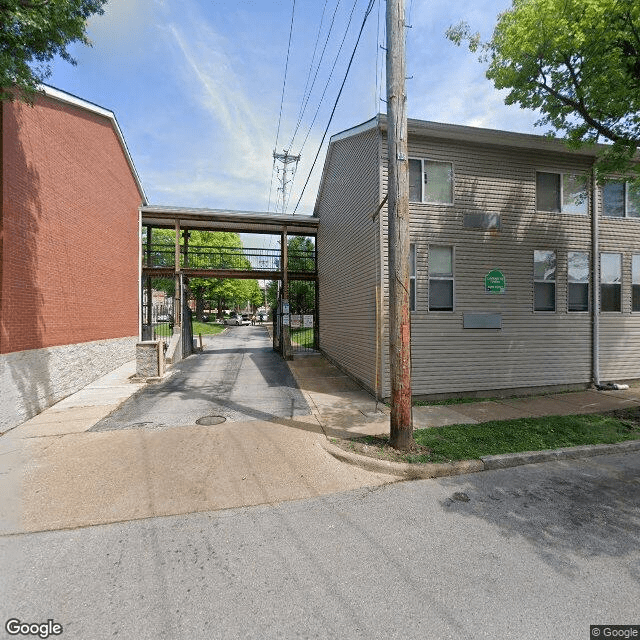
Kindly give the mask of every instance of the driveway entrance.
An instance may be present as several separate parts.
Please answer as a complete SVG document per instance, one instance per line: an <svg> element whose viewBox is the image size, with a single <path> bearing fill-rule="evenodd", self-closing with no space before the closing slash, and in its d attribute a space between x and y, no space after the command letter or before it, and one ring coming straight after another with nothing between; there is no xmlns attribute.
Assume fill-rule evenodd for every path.
<svg viewBox="0 0 640 640"><path fill-rule="evenodd" d="M218 423L258 420L267 421L277 418L287 418L311 414L310 410L287 365L273 349L266 327L260 326L230 326L224 333L204 339L204 351L175 365L169 378L163 382L146 387L126 402L116 411L92 427L91 431L138 428L161 429L171 426L202 424L211 425Z"/></svg>

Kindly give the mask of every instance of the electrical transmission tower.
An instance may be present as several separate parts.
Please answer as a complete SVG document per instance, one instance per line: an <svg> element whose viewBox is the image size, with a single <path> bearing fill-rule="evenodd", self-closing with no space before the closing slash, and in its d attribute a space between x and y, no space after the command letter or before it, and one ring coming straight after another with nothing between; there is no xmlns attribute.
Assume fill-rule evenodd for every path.
<svg viewBox="0 0 640 640"><path fill-rule="evenodd" d="M280 184L277 191L282 192L282 209L281 213L286 213L286 207L288 202L287 193L288 184L292 181L287 178L288 170L288 165L295 163L293 170L294 175L297 168L297 164L300 159L301 155L290 155L287 149L282 153L276 153L274 149L273 155L274 161L276 160L282 163L282 170L278 169Z"/></svg>

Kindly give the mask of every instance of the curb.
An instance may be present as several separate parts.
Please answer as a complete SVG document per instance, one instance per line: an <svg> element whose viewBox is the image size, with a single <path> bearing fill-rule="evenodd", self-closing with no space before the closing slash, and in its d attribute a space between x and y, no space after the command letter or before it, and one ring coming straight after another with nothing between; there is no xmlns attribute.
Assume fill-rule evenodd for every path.
<svg viewBox="0 0 640 640"><path fill-rule="evenodd" d="M476 460L464 460L447 463L435 463L415 464L394 462L370 457L344 450L326 439L322 441L323 448L331 455L341 461L357 466L366 470L401 477L407 479L422 479L458 475L500 469L529 464L567 459L577 459L615 453L625 453L640 450L640 440L625 441L620 443L592 445L586 445L549 450L503 454L486 456Z"/></svg>
<svg viewBox="0 0 640 640"><path fill-rule="evenodd" d="M458 475L466 473L471 473L485 470L484 463L480 460L465 460L448 463L429 463L421 464L401 463L377 459L347 451L333 444L326 438L322 443L323 448L330 454L339 460L362 468L370 471L398 476L407 479L419 479Z"/></svg>

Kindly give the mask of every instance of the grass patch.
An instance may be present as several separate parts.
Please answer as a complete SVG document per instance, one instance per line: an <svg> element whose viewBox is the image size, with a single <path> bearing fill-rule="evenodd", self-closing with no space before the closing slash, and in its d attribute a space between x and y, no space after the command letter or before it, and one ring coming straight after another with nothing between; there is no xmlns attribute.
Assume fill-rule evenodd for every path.
<svg viewBox="0 0 640 640"><path fill-rule="evenodd" d="M442 462L479 458L483 456L530 451L536 451L583 445L612 443L640 439L640 406L601 414L542 417L447 426L416 430L414 434L416 445L413 451L403 453L389 447L387 436L376 437L368 436L336 443L346 449L381 459L415 463Z"/></svg>
<svg viewBox="0 0 640 640"><path fill-rule="evenodd" d="M290 329L290 333L291 341L296 344L305 348L314 349L314 327L303 327L299 328Z"/></svg>
<svg viewBox="0 0 640 640"><path fill-rule="evenodd" d="M206 335L213 335L221 333L225 328L225 326L212 322L205 323L194 320L192 321L193 333L194 337L199 334Z"/></svg>

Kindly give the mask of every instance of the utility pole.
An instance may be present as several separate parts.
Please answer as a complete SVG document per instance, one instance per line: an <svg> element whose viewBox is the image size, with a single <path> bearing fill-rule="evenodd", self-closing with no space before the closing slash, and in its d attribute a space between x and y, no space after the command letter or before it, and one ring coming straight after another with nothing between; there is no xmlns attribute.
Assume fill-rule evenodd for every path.
<svg viewBox="0 0 640 640"><path fill-rule="evenodd" d="M386 70L387 84L388 185L389 335L391 396L390 443L392 447L404 450L409 449L413 442L411 375L411 354L409 300L409 201L406 98L405 81L406 73L405 50L405 13L404 0L387 0L386 18L387 38Z"/></svg>
<svg viewBox="0 0 640 640"><path fill-rule="evenodd" d="M273 159L283 163L283 168L282 170L281 187L277 190L282 191L282 214L286 212L287 199L286 194L288 180L287 179L287 169L288 165L295 162L296 166L300 159L301 155L290 155L288 150L284 150L284 153L277 153L274 149L273 155Z"/></svg>

